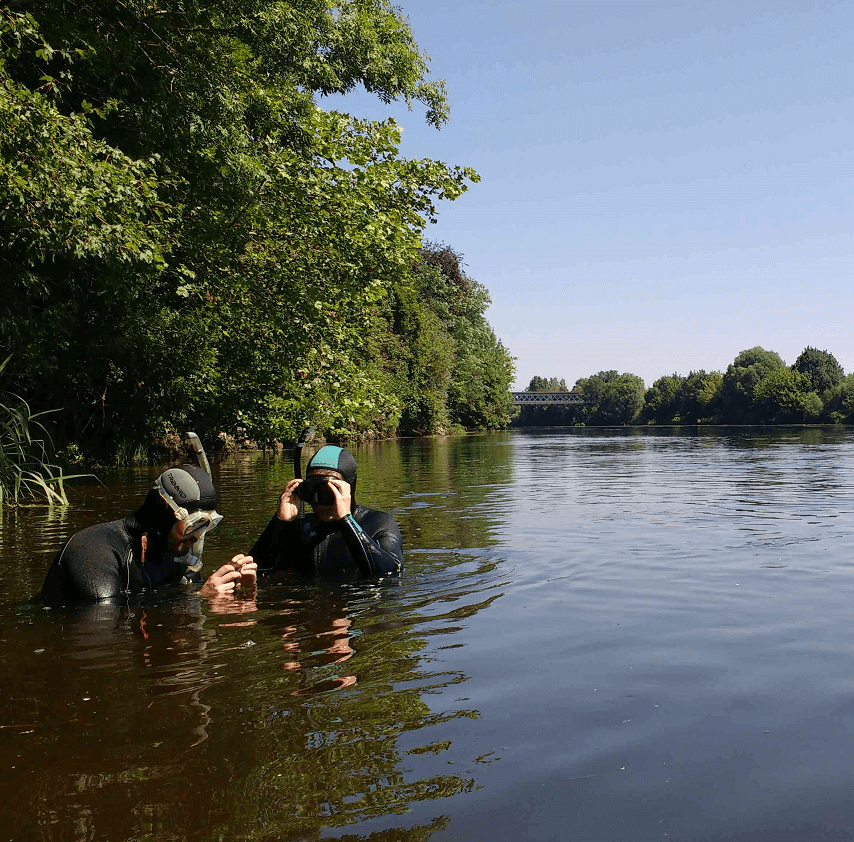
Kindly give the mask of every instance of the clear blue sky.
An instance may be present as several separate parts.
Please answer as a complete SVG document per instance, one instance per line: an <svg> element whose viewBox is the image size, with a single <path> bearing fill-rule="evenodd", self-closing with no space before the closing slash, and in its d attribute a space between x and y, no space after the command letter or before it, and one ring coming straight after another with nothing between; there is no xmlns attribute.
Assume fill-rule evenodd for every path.
<svg viewBox="0 0 854 842"><path fill-rule="evenodd" d="M833 352L848 373L854 369L854 2L705 2L471 1L399 0L420 46L430 57L433 77L446 79L452 119L440 132L425 125L422 108L388 107L360 95L347 98L347 110L365 117L393 116L404 128L403 155L472 166L483 178L461 200L440 205L440 221L427 235L464 252L467 272L489 288L493 301L487 318L517 360L517 384L523 388L533 375L565 377L570 386L579 378L607 368L640 375L649 386L660 375L702 368L724 370L740 350L758 345L777 351L791 364L807 344Z"/></svg>

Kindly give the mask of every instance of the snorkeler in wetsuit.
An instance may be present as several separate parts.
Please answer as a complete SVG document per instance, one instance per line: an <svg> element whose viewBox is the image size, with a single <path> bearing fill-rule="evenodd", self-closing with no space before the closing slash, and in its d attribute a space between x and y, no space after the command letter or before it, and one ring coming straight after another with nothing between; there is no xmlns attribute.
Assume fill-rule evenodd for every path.
<svg viewBox="0 0 854 842"><path fill-rule="evenodd" d="M48 573L40 596L47 602L92 602L113 599L123 594L143 592L170 585L194 585L202 582L200 551L205 535L215 529L223 518L215 510L217 499L216 491L208 474L200 467L187 464L171 468L160 475L140 508L120 520L90 526L74 534L56 556ZM230 564L220 567L204 584L200 593L209 597L228 593L241 584L255 584L256 566L249 557L237 555Z"/></svg>
<svg viewBox="0 0 854 842"><path fill-rule="evenodd" d="M308 464L306 479L291 479L282 493L276 513L250 552L261 572L291 570L304 575L335 575L358 571L364 575L374 577L398 574L403 570L402 536L395 520L387 513L356 504L357 463L351 452L336 446L327 445L318 450ZM305 501L313 507L313 513L303 514Z"/></svg>

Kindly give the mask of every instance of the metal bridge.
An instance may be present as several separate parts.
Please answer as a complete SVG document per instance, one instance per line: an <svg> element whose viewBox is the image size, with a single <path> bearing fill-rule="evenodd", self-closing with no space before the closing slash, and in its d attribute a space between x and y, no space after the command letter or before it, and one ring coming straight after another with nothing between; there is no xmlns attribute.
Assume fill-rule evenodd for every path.
<svg viewBox="0 0 854 842"><path fill-rule="evenodd" d="M522 406L527 406L531 405L540 406L563 406L584 404L585 402L581 394L574 392L511 392L513 405Z"/></svg>

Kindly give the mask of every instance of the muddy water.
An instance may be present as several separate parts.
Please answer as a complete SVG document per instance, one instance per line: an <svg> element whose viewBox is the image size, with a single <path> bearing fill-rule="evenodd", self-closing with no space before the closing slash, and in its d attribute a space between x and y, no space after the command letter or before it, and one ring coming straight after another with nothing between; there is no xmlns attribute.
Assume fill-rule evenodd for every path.
<svg viewBox="0 0 854 842"><path fill-rule="evenodd" d="M702 433L540 430L456 439L383 443L359 449L361 502L394 513L404 534L408 570L400 580L342 584L288 583L213 604L183 594L161 594L119 606L48 610L25 601L38 588L56 547L81 526L122 516L140 501L158 469L124 472L76 489L76 506L66 511L26 510L5 514L0 531L0 840L295 840L329 838L388 840L854 839L854 646L854 434L832 429L752 431L721 430ZM290 474L289 459L252 454L233 457L215 467L225 523L209 540L205 562L210 568L252 545Z"/></svg>

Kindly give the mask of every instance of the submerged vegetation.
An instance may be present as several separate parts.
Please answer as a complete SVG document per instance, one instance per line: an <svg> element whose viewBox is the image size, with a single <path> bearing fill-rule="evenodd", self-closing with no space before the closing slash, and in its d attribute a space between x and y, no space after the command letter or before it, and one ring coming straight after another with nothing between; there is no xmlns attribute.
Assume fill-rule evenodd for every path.
<svg viewBox="0 0 854 842"><path fill-rule="evenodd" d="M171 0L129 0L118 5L78 2L14 3L0 9L0 268L5 284L0 309L0 350L15 357L9 385L38 412L56 407L56 445L132 461L160 439L189 426L212 439L220 433L261 443L291 438L308 422L330 437L342 438L499 427L509 423L512 360L485 320L488 292L463 271L458 252L423 238L439 199L455 199L479 178L473 169L399 155L400 129L393 120L371 121L320 106L325 97L363 88L385 101L417 102L436 129L449 119L443 82L428 80L429 68L400 10L385 0L248 0L202 5Z"/></svg>
<svg viewBox="0 0 854 842"><path fill-rule="evenodd" d="M521 425L543 425L714 424L854 423L854 374L845 375L842 367L829 351L807 347L791 366L786 365L778 353L756 347L740 352L724 372L693 371L687 376L675 374L658 378L648 390L639 376L606 371L578 380L573 389L586 399L583 405L568 407L524 407L517 422ZM565 391L565 381L534 377L527 391Z"/></svg>

